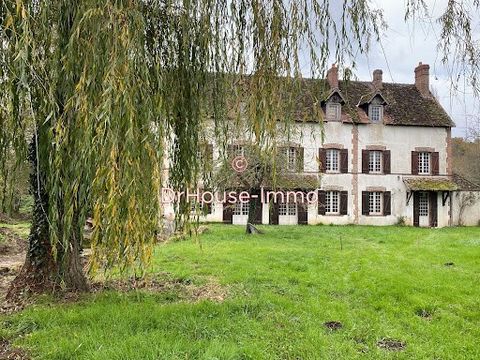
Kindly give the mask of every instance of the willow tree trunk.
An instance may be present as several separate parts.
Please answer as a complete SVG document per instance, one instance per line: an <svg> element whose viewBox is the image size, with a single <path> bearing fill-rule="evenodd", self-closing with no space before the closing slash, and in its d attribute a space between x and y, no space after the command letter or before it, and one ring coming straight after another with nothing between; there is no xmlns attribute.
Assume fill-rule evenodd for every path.
<svg viewBox="0 0 480 360"><path fill-rule="evenodd" d="M256 219L258 208L259 206L262 207L262 203L260 201L260 196L261 192L260 187L254 187L250 189L250 197L248 217L246 228L246 234L259 234L262 232L254 226ZM253 200L252 198L253 195Z"/></svg>
<svg viewBox="0 0 480 360"><path fill-rule="evenodd" d="M38 166L37 145L35 139L30 146L29 157L32 168L30 179L31 192L34 198L34 203L32 221L30 232L28 239L29 244L24 265L10 287L6 298L14 298L35 293L53 292L58 289L63 289L73 291L88 291L88 285L81 262L81 239L73 234L67 248L58 249L56 259L53 255L49 229L48 210L48 197L44 185L44 175Z"/></svg>

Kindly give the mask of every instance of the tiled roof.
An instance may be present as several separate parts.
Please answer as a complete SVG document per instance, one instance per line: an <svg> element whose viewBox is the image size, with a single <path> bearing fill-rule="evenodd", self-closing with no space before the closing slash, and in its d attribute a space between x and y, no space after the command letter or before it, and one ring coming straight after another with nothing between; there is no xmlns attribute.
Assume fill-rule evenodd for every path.
<svg viewBox="0 0 480 360"><path fill-rule="evenodd" d="M414 191L450 191L457 190L458 188L454 181L453 181L448 178L439 178L425 177L423 178L419 177L414 178L404 178L403 180L408 189Z"/></svg>
<svg viewBox="0 0 480 360"><path fill-rule="evenodd" d="M404 182L408 189L414 191L480 191L480 186L469 181L458 174L455 174L450 177L408 177L403 179Z"/></svg>
<svg viewBox="0 0 480 360"><path fill-rule="evenodd" d="M384 108L384 123L388 125L426 126L437 127L451 127L455 125L449 116L433 96L429 98L423 97L414 84L383 83L383 88L378 91L373 88L371 82L351 81L339 81L339 87L342 97L346 100L346 104L342 107L342 121L367 124L370 122L365 108L360 108L358 104L364 104L377 93L381 95L387 103ZM310 118L306 115L314 113L314 108L318 106L331 94L331 90L325 80L304 79L299 97L296 102L296 111L298 120L315 121Z"/></svg>
<svg viewBox="0 0 480 360"><path fill-rule="evenodd" d="M461 176L455 173L452 177L453 181L457 184L458 190L469 191L480 191L480 185L476 184L473 183Z"/></svg>

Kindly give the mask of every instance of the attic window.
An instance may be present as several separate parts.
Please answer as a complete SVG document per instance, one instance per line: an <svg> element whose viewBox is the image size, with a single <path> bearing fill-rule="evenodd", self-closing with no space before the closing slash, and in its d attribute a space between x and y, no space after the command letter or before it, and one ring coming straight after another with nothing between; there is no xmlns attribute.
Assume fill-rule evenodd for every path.
<svg viewBox="0 0 480 360"><path fill-rule="evenodd" d="M370 105L369 108L369 117L371 122L376 123L382 122L383 118L383 106L381 105Z"/></svg>
<svg viewBox="0 0 480 360"><path fill-rule="evenodd" d="M336 102L328 102L326 106L326 117L328 121L339 121L341 117L341 104Z"/></svg>

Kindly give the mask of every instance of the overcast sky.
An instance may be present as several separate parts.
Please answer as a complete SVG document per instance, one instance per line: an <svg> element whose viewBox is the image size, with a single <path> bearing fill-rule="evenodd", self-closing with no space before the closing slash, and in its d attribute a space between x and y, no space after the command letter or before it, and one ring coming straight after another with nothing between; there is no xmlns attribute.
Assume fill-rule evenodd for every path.
<svg viewBox="0 0 480 360"><path fill-rule="evenodd" d="M374 69L383 69L383 78L385 82L414 83L414 69L420 61L430 65L430 84L444 108L449 113L456 125L453 131L453 136L465 136L466 128L473 114L480 114L480 108L478 101L474 101L471 89L466 88L454 94L450 90L450 81L447 69L443 65L437 51L437 45L440 40L440 28L433 19L429 25L424 23L404 23L405 4L403 0L372 0L375 5L384 10L384 17L389 27L382 42L383 48L379 45L374 46L367 58L358 59L358 64L356 73L360 80L369 80ZM436 19L444 8L447 0L427 0L432 17ZM477 27L473 29L477 39L480 38L480 29L477 21Z"/></svg>

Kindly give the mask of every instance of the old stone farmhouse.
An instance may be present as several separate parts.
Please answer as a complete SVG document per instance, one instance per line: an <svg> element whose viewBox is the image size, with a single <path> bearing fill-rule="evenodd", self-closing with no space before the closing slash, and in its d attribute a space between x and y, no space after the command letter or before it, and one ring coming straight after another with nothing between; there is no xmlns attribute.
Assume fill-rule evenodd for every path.
<svg viewBox="0 0 480 360"><path fill-rule="evenodd" d="M420 63L414 70L414 84L385 83L382 79L382 70L374 70L372 81L339 81L337 68L333 65L327 75L328 88L320 104L324 117L324 139L320 136L321 126L318 121L297 121L296 128L282 146L285 159L284 171L298 178L290 190L305 190L313 187L318 179L318 204L280 203L263 203L255 215L256 222L266 224L338 224L389 225L401 222L408 225L428 227L442 227L456 225L477 225L480 220L480 193L477 186L453 174L452 161L451 129L455 124L429 91L429 65ZM248 204L237 203L231 207L219 202L206 207L206 214L200 220L238 224L245 224L248 216ZM234 155L242 156L248 144L241 138L232 138L228 148ZM212 157L220 156L217 147L212 144Z"/></svg>

